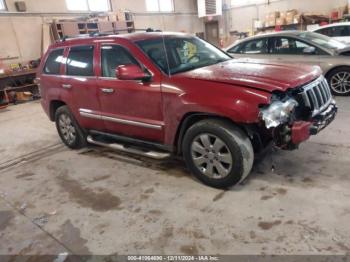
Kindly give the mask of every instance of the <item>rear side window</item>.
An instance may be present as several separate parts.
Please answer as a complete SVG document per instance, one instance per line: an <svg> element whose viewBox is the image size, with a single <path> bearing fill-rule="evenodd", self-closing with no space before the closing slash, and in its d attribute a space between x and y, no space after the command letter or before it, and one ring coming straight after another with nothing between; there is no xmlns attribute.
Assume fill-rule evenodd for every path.
<svg viewBox="0 0 350 262"><path fill-rule="evenodd" d="M49 55L46 61L44 68L44 72L45 74L58 75L60 72L60 66L63 61L63 55L64 49L56 49L58 50L53 50Z"/></svg>
<svg viewBox="0 0 350 262"><path fill-rule="evenodd" d="M314 32L328 36L331 36L331 32L330 28L325 28L317 30Z"/></svg>
<svg viewBox="0 0 350 262"><path fill-rule="evenodd" d="M92 76L94 75L93 68L94 46L79 46L77 47L72 47L70 50L67 60L67 66L66 73L67 75L76 76Z"/></svg>
<svg viewBox="0 0 350 262"><path fill-rule="evenodd" d="M115 78L116 76L115 71L118 66L125 65L133 64L138 65L138 63L128 51L124 48L120 46L116 45L109 45L107 46L102 46L101 53L101 58L102 76L105 77L110 77Z"/></svg>
<svg viewBox="0 0 350 262"><path fill-rule="evenodd" d="M242 47L241 53L250 54L264 54L268 53L268 49L267 38L263 38L265 39L260 39L251 41L246 43L243 48Z"/></svg>
<svg viewBox="0 0 350 262"><path fill-rule="evenodd" d="M335 27L330 27L318 30L316 32L321 34L326 35L330 37L341 37L350 36L350 27L348 26L333 26Z"/></svg>
<svg viewBox="0 0 350 262"><path fill-rule="evenodd" d="M349 32L349 27L347 26L338 26L331 28L332 32L332 37L343 37L348 36L350 35Z"/></svg>
<svg viewBox="0 0 350 262"><path fill-rule="evenodd" d="M240 45L237 45L233 47L226 52L230 53L239 53L240 50L242 46L242 44L238 44Z"/></svg>

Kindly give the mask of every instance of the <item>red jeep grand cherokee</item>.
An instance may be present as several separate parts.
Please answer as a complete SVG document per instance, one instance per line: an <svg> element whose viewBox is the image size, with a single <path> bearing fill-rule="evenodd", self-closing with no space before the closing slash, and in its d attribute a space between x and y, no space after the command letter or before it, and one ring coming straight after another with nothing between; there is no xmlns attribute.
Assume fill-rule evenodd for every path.
<svg viewBox="0 0 350 262"><path fill-rule="evenodd" d="M51 120L56 122L58 133L65 144L72 149L84 147L87 142L160 159L168 157L172 154L182 155L190 171L200 180L208 185L220 188L231 186L245 179L251 170L255 154L268 146L271 142L283 149L295 149L301 143L328 125L335 117L337 110L328 85L318 67L266 63L249 60L235 60L217 48L198 38L189 35L173 33L146 32L123 35L100 36L66 40L52 45L42 60L38 77L41 89L43 107Z"/></svg>

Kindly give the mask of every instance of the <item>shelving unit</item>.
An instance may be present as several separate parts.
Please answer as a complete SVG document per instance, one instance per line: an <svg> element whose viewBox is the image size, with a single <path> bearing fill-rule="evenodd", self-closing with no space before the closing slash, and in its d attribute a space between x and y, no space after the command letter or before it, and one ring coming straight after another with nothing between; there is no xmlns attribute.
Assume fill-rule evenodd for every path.
<svg viewBox="0 0 350 262"><path fill-rule="evenodd" d="M296 24L281 25L278 27L281 27L281 30L304 30L306 29L306 25L302 23L298 23ZM257 29L257 32L262 32L275 30L278 25L274 26L271 26L260 28Z"/></svg>
<svg viewBox="0 0 350 262"><path fill-rule="evenodd" d="M12 97L11 94L13 92L24 91L22 92L29 91L33 94L33 98L39 98L40 96L38 86L34 81L36 76L36 69L29 69L31 70L26 70L3 75L0 76L0 96L2 101L7 100L7 104L9 102L7 97ZM16 98L15 100L11 102L16 102Z"/></svg>
<svg viewBox="0 0 350 262"><path fill-rule="evenodd" d="M310 25L314 24L318 24L322 22L329 22L329 18L325 17L321 17L309 16L301 15L300 19L300 23L289 24L283 25L278 25L265 27L256 29L256 33L257 33L276 30L277 26L278 27L283 31L284 30L306 30L307 26Z"/></svg>
<svg viewBox="0 0 350 262"><path fill-rule="evenodd" d="M132 14L129 12L125 12L121 20L113 22L108 21L90 22L55 22L51 24L51 28L53 39L56 41L64 37L68 37L87 34L100 33L112 33L116 34L121 33L131 33L135 31L134 22L132 18Z"/></svg>

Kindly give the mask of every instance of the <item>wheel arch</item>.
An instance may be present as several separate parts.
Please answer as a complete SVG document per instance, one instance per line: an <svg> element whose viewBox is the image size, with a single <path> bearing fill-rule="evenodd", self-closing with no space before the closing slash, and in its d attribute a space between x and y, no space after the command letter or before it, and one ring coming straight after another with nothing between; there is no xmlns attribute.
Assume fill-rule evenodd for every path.
<svg viewBox="0 0 350 262"><path fill-rule="evenodd" d="M58 108L59 108L66 105L66 103L60 100L52 100L50 103L50 109L49 116L51 121L54 121L55 119L55 114Z"/></svg>
<svg viewBox="0 0 350 262"><path fill-rule="evenodd" d="M182 147L181 145L185 134L189 127L202 120L207 119L219 119L224 120L234 125L242 130L249 137L250 137L249 133L250 133L246 125L237 123L232 120L232 119L212 113L204 112L190 112L185 114L181 120L177 129L176 135L175 137L174 144L176 147L176 154L181 155L182 153Z"/></svg>
<svg viewBox="0 0 350 262"><path fill-rule="evenodd" d="M324 73L324 74L327 80L328 80L328 76L334 71L340 68L348 68L350 71L350 65L338 65L336 66L335 66L331 68L327 69L329 70Z"/></svg>

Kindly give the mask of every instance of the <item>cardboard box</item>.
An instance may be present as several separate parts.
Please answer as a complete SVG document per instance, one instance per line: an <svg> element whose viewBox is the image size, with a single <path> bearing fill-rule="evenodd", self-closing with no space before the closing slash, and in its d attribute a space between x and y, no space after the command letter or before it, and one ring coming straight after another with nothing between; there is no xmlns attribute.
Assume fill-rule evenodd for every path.
<svg viewBox="0 0 350 262"><path fill-rule="evenodd" d="M117 17L117 21L125 21L126 19L125 18L125 14L124 10L118 9L116 17Z"/></svg>
<svg viewBox="0 0 350 262"><path fill-rule="evenodd" d="M265 26L268 27L275 26L276 24L276 19L272 18L274 19L269 18L266 22L265 20Z"/></svg>
<svg viewBox="0 0 350 262"><path fill-rule="evenodd" d="M286 18L286 24L289 25L294 24L294 17L290 17Z"/></svg>
<svg viewBox="0 0 350 262"><path fill-rule="evenodd" d="M259 20L255 20L254 23L254 28L257 28L255 29L259 28L263 28L265 23L264 22L264 21Z"/></svg>
<svg viewBox="0 0 350 262"><path fill-rule="evenodd" d="M298 14L294 16L293 21L294 24L298 24L301 23L301 15Z"/></svg>
<svg viewBox="0 0 350 262"><path fill-rule="evenodd" d="M272 19L270 20L275 19L280 17L280 12L279 11L276 11L269 13L269 19Z"/></svg>
<svg viewBox="0 0 350 262"><path fill-rule="evenodd" d="M28 101L32 99L32 93L30 92L16 92L16 100L21 102Z"/></svg>
<svg viewBox="0 0 350 262"><path fill-rule="evenodd" d="M286 13L286 17L293 17L298 14L298 10L294 9L290 10L289 9Z"/></svg>
<svg viewBox="0 0 350 262"><path fill-rule="evenodd" d="M280 14L279 18L285 19L287 15L287 12L280 12Z"/></svg>
<svg viewBox="0 0 350 262"><path fill-rule="evenodd" d="M286 19L284 18L277 18L276 21L276 25L281 26L282 25L286 25Z"/></svg>
<svg viewBox="0 0 350 262"><path fill-rule="evenodd" d="M347 6L341 6L343 7L334 8L331 12L330 16L332 20L335 20L343 18L344 14L348 13L348 9Z"/></svg>

